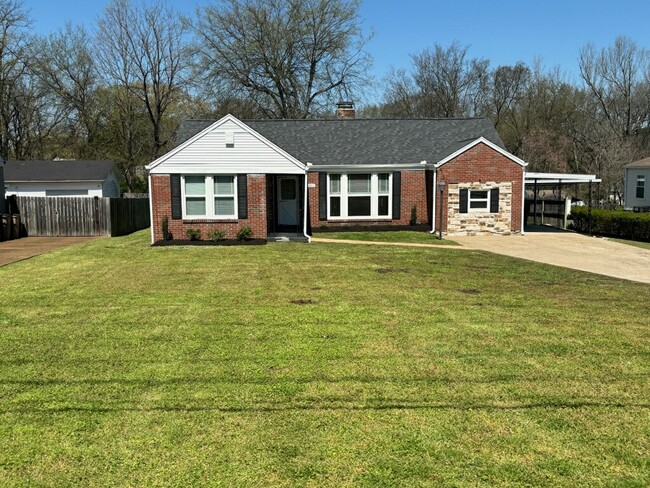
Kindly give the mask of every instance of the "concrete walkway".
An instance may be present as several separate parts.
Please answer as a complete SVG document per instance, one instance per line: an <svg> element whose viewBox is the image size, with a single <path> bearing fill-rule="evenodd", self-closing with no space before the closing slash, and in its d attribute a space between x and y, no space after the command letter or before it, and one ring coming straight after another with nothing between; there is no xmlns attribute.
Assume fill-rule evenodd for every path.
<svg viewBox="0 0 650 488"><path fill-rule="evenodd" d="M650 250L640 248L607 240L603 238L590 237L572 232L551 230L528 232L523 236L499 236L453 237L453 240L467 248L485 251L598 274L639 282L650 283Z"/></svg>
<svg viewBox="0 0 650 488"><path fill-rule="evenodd" d="M0 267L8 264L52 251L58 249L85 242L96 239L98 237L27 237L19 239L0 242Z"/></svg>
<svg viewBox="0 0 650 488"><path fill-rule="evenodd" d="M403 242L370 241L341 239L321 238L312 238L311 241L318 243L327 243L350 244L373 245L393 246L410 247L433 248L441 248L463 250L464 248L460 246L436 244L413 243ZM455 241L454 237L449 239Z"/></svg>

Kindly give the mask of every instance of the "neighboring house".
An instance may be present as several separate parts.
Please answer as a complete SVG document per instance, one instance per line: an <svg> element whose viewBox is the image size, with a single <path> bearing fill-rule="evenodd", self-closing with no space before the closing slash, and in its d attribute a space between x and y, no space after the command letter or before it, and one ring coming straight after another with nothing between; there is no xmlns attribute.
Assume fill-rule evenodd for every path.
<svg viewBox="0 0 650 488"><path fill-rule="evenodd" d="M650 209L650 157L648 157L624 166L624 206L625 210L645 209Z"/></svg>
<svg viewBox="0 0 650 488"><path fill-rule="evenodd" d="M0 214L6 213L5 189L4 174L4 168L5 162L1 155L0 157Z"/></svg>
<svg viewBox="0 0 650 488"><path fill-rule="evenodd" d="M7 195L30 196L118 197L120 193L119 179L114 161L55 160L51 161L30 161L8 160L5 166L5 184Z"/></svg>
<svg viewBox="0 0 650 488"><path fill-rule="evenodd" d="M167 216L169 232L182 240L189 228L200 229L204 237L212 229L224 230L232 238L241 227L250 226L255 237L264 238L279 233L309 234L310 227L391 226L397 227L425 223L432 229L438 229L437 216L442 204L442 230L450 234L508 234L521 233L525 163L506 151L493 125L484 118L448 119L366 119L340 118L329 120L261 120L241 121L230 114L217 121L185 121L179 130L177 147L148 165L152 218L152 242L162 239L162 221ZM439 182L445 182L442 203L436 190Z"/></svg>

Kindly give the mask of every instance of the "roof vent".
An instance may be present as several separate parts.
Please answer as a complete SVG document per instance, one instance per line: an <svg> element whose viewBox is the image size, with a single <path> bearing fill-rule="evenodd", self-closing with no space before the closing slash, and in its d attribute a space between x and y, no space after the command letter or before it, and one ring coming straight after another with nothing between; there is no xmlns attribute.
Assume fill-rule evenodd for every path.
<svg viewBox="0 0 650 488"><path fill-rule="evenodd" d="M350 101L341 101L337 103L336 116L337 118L348 119L355 119L355 113L354 102Z"/></svg>

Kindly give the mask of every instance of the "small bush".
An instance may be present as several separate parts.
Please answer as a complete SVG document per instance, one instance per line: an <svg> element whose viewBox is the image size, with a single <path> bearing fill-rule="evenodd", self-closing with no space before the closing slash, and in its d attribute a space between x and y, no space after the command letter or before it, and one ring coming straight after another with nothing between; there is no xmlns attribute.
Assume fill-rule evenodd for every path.
<svg viewBox="0 0 650 488"><path fill-rule="evenodd" d="M189 228L186 232L188 238L192 241L196 241L201 239L201 231L198 229Z"/></svg>
<svg viewBox="0 0 650 488"><path fill-rule="evenodd" d="M410 225L414 226L415 225L417 224L417 208L415 204L411 209L410 220Z"/></svg>
<svg viewBox="0 0 650 488"><path fill-rule="evenodd" d="M165 241L169 240L169 234L168 227L169 221L168 216L164 216L162 222L162 234L163 238Z"/></svg>
<svg viewBox="0 0 650 488"><path fill-rule="evenodd" d="M591 231L595 234L633 240L650 242L650 213L634 213L617 210L612 210L592 209L591 218ZM571 212L571 216L573 220L573 228L580 232L589 232L589 212L588 208L580 207L574 207Z"/></svg>
<svg viewBox="0 0 650 488"><path fill-rule="evenodd" d="M208 232L208 238L212 241L221 241L225 239L226 231L222 230L215 229Z"/></svg>
<svg viewBox="0 0 650 488"><path fill-rule="evenodd" d="M244 227L242 227L237 233L237 239L240 240L247 240L251 238L253 234L252 229L248 226Z"/></svg>

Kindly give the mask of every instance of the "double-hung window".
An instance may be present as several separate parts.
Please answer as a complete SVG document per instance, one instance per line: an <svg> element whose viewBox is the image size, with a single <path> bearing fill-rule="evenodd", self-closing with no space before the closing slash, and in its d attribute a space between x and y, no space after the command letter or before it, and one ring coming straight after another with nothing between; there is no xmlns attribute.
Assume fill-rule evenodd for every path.
<svg viewBox="0 0 650 488"><path fill-rule="evenodd" d="M236 218L237 214L236 203L236 175L185 175L182 183L183 195L183 218Z"/></svg>
<svg viewBox="0 0 650 488"><path fill-rule="evenodd" d="M490 192L487 190L469 190L468 200L469 206L470 211L488 211L490 207Z"/></svg>
<svg viewBox="0 0 650 488"><path fill-rule="evenodd" d="M388 173L351 173L347 174L328 174L328 218L355 219L367 219L390 218L392 174Z"/></svg>
<svg viewBox="0 0 650 488"><path fill-rule="evenodd" d="M644 199L645 197L645 176L643 175L637 175L636 184L636 198L640 199Z"/></svg>

